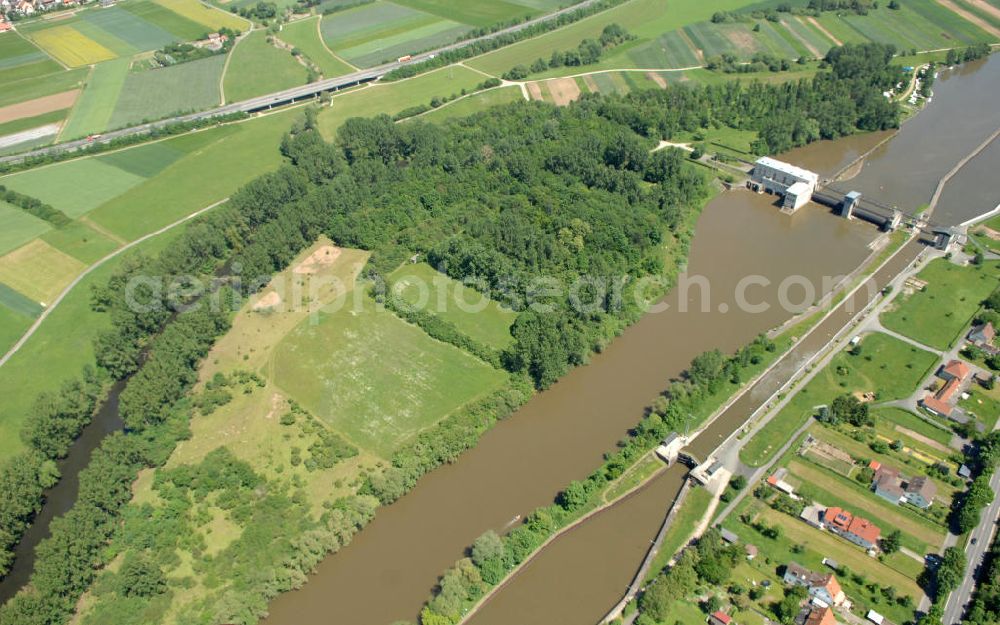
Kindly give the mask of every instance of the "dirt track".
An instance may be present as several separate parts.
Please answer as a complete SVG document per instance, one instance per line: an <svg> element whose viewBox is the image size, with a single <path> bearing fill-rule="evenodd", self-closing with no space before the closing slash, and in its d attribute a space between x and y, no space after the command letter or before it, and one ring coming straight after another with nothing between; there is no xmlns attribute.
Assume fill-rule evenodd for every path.
<svg viewBox="0 0 1000 625"><path fill-rule="evenodd" d="M0 108L0 124L25 118L33 117L54 111L65 109L73 106L81 90L72 90Z"/></svg>

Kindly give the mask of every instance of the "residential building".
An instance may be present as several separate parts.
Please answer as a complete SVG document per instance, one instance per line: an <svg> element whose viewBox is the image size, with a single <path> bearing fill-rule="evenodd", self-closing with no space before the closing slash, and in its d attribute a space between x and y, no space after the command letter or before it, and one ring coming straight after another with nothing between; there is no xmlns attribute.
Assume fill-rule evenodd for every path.
<svg viewBox="0 0 1000 625"><path fill-rule="evenodd" d="M986 323L975 327L969 332L968 337L969 342L981 348L992 348L995 337L995 329L991 322Z"/></svg>
<svg viewBox="0 0 1000 625"><path fill-rule="evenodd" d="M823 521L827 529L868 550L877 548L881 532L879 527L862 517L855 516L839 507L828 507L824 513Z"/></svg>
<svg viewBox="0 0 1000 625"><path fill-rule="evenodd" d="M818 607L811 609L803 624L805 625L838 625L831 607Z"/></svg>
<svg viewBox="0 0 1000 625"><path fill-rule="evenodd" d="M846 597L833 573L816 573L803 567L795 562L791 562L786 567L783 578L786 584L806 587L811 597L819 600L828 605L840 605L845 601Z"/></svg>
<svg viewBox="0 0 1000 625"><path fill-rule="evenodd" d="M869 466L877 465L872 484L872 488L877 495L895 504L906 502L923 509L929 508L932 504L936 493L936 486L933 481L923 476L919 476L909 479L901 475L898 469L872 462Z"/></svg>
<svg viewBox="0 0 1000 625"><path fill-rule="evenodd" d="M720 610L709 615L708 620L709 625L736 625L730 616Z"/></svg>
<svg viewBox="0 0 1000 625"><path fill-rule="evenodd" d="M936 495L936 486L932 480L923 476L919 476L911 479L906 485L904 498L909 503L920 508L925 509L931 506Z"/></svg>
<svg viewBox="0 0 1000 625"><path fill-rule="evenodd" d="M812 526L821 529L823 528L823 523L822 519L825 509L822 505L814 503L805 507L800 515L800 519Z"/></svg>
<svg viewBox="0 0 1000 625"><path fill-rule="evenodd" d="M951 360L939 370L937 376L946 381L944 386L934 394L929 394L921 401L921 405L930 411L943 417L961 421L957 418L954 404L957 400L958 392L971 374L971 368L965 363L959 360Z"/></svg>

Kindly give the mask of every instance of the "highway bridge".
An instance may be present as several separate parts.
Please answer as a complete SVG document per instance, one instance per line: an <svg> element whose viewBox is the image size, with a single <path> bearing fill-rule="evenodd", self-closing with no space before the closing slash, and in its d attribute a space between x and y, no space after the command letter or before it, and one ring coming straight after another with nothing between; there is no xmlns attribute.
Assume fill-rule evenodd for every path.
<svg viewBox="0 0 1000 625"><path fill-rule="evenodd" d="M324 93L333 92L374 81L394 70L404 66L432 59L439 54L520 31L537 24L553 20L564 14L585 8L600 0L585 0L562 9L480 37L461 41L429 51L414 55L406 60L387 63L368 69L311 83L239 102L229 104L205 111L178 116L108 132L97 137L80 139L0 158L0 163L19 162L29 158L62 152L72 152L97 144L104 144L123 137L148 133L156 129L179 123L195 121L237 113L253 113L316 98Z"/></svg>

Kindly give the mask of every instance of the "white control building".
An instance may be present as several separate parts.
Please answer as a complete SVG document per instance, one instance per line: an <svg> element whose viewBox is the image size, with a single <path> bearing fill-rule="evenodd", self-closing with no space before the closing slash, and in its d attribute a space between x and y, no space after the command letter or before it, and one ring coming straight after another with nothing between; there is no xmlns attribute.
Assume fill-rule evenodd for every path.
<svg viewBox="0 0 1000 625"><path fill-rule="evenodd" d="M782 210L786 212L793 212L809 201L818 183L818 174L769 157L763 157L756 160L751 179L751 188L758 192L768 192L783 196Z"/></svg>

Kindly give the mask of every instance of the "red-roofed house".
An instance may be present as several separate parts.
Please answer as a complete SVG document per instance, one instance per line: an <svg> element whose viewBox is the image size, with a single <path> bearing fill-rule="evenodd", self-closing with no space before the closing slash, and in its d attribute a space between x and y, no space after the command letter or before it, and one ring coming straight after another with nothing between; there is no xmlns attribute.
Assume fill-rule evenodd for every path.
<svg viewBox="0 0 1000 625"><path fill-rule="evenodd" d="M12 25L8 22L1 20L0 21L0 33L6 32L12 30Z"/></svg>
<svg viewBox="0 0 1000 625"><path fill-rule="evenodd" d="M824 522L827 528L850 541L868 550L877 547L880 536L880 528L863 517L857 517L838 507L829 507L824 514Z"/></svg>
<svg viewBox="0 0 1000 625"><path fill-rule="evenodd" d="M971 369L967 364L959 360L951 360L940 371L939 376L946 380L957 379L963 382L971 373Z"/></svg>
<svg viewBox="0 0 1000 625"><path fill-rule="evenodd" d="M971 374L971 368L964 362L957 360L951 360L939 370L938 376L947 382L936 394L929 394L920 402L924 407L934 413L946 418L951 418L954 411L954 403L956 399L956 395L962 386Z"/></svg>
<svg viewBox="0 0 1000 625"><path fill-rule="evenodd" d="M837 625L837 623L832 609L828 607L824 608L814 608L812 609L804 622L804 625Z"/></svg>
<svg viewBox="0 0 1000 625"><path fill-rule="evenodd" d="M708 618L708 623L711 625L735 625L733 622L731 617L720 610L711 614Z"/></svg>

